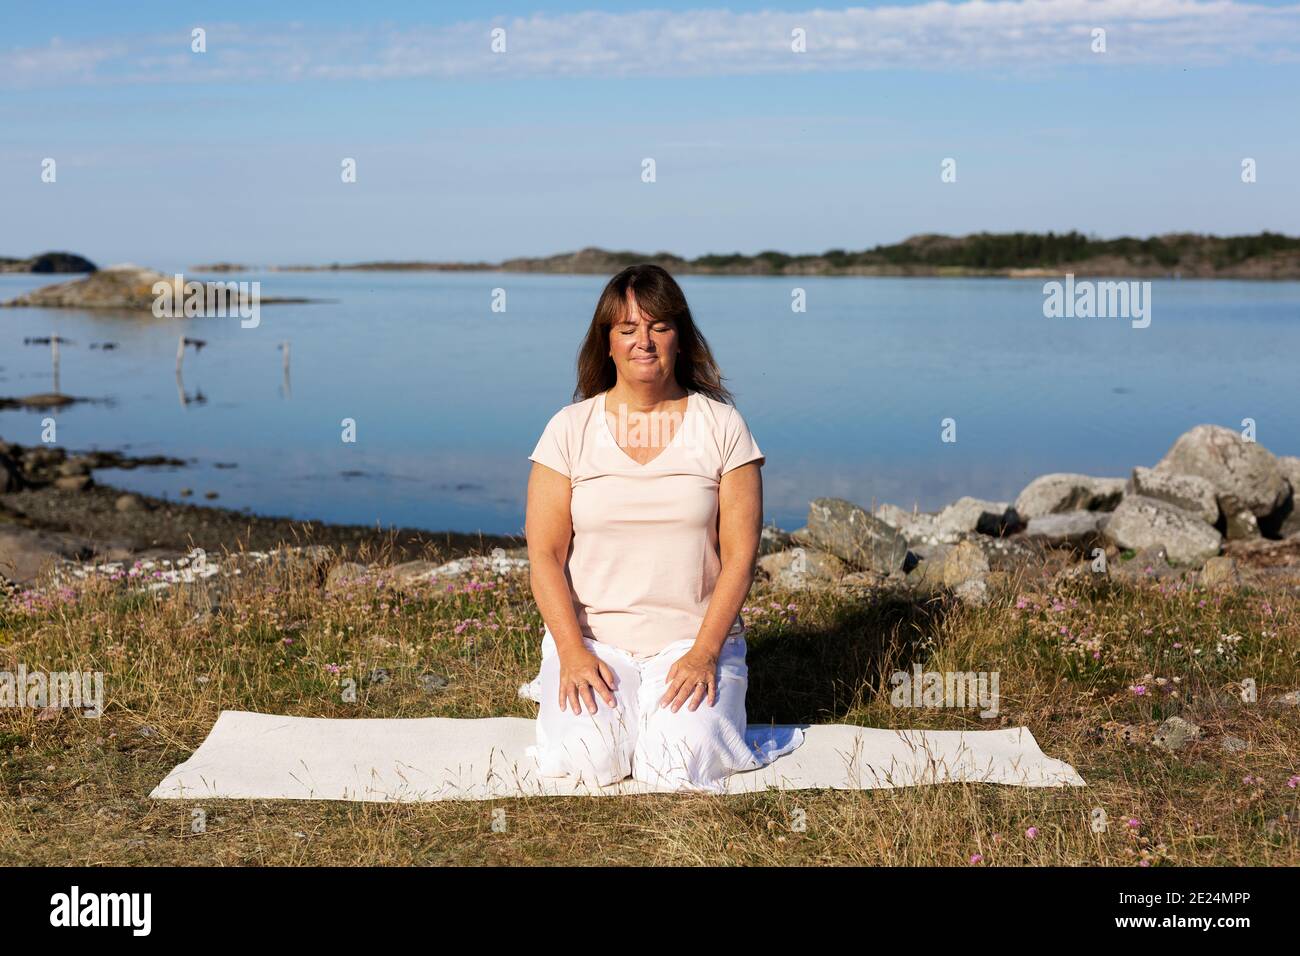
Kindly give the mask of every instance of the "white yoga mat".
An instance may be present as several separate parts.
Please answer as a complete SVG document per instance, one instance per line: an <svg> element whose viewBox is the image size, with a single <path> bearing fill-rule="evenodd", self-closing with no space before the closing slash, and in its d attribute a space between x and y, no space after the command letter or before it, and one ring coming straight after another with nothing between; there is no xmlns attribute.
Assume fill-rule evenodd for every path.
<svg viewBox="0 0 1300 956"><path fill-rule="evenodd" d="M662 791L631 779L601 789L573 784L566 778L540 778L526 749L535 742L535 721L524 718L329 719L282 716L241 711L223 711L206 739L189 759L174 768L149 796L156 799L197 799L214 798L418 802L538 796L620 795ZM898 731L834 724L749 727L750 745L795 747L763 768L728 777L728 794L777 789L877 789L949 782L988 782L1033 787L1086 786L1072 766L1044 755L1027 727L982 731Z"/></svg>

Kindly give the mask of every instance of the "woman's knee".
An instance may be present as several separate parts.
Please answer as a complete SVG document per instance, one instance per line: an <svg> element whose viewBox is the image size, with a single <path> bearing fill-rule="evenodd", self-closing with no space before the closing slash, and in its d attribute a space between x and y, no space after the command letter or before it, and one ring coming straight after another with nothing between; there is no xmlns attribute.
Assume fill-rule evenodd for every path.
<svg viewBox="0 0 1300 956"><path fill-rule="evenodd" d="M710 707L705 703L692 712L683 707L674 714L669 708L660 708L648 720L637 749L639 763L643 764L654 782L676 785L697 784L716 781L728 771L722 756L732 749L732 742L743 739L744 727L738 726L734 714Z"/></svg>
<svg viewBox="0 0 1300 956"><path fill-rule="evenodd" d="M594 778L595 783L602 786L623 779L631 773L631 760L636 738L620 714L600 702L597 713L574 715L567 711L559 711L557 703L552 705L552 713L539 715L539 728L542 746L539 762L543 775Z"/></svg>

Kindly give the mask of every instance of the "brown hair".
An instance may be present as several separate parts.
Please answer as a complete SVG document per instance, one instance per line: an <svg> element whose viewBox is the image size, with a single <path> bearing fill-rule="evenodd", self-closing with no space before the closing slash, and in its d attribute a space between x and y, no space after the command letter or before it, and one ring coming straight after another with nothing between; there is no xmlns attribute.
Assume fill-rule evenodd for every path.
<svg viewBox="0 0 1300 956"><path fill-rule="evenodd" d="M657 265L644 263L627 267L610 279L598 300L590 327L578 355L574 402L590 398L613 387L617 380L617 370L609 351L610 329L625 317L627 292L632 291L640 311L657 321L671 321L676 328L679 348L674 371L677 382L688 392L700 392L718 401L734 405L734 398L722 382L722 376L706 340L696 327L684 294L679 285L666 270Z"/></svg>

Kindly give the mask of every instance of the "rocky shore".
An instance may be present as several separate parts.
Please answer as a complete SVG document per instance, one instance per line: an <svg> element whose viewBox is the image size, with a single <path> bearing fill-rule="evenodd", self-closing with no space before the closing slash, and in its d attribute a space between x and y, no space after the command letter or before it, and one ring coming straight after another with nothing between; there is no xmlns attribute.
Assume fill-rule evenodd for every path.
<svg viewBox="0 0 1300 956"><path fill-rule="evenodd" d="M116 452L69 453L65 449L46 446L26 447L0 440L0 580L27 587L37 584L51 569L78 570L95 563L177 562L198 548L215 557L224 550L272 551L283 546L322 549L341 561L416 560L448 561L472 553L486 554L499 547L517 556L523 540L506 536L322 523L270 516L256 516L240 510L168 500L124 491L96 482L93 470L185 465L185 461L164 457L129 457Z"/></svg>
<svg viewBox="0 0 1300 956"><path fill-rule="evenodd" d="M805 526L789 532L773 526L764 527L756 572L759 578L792 588L883 587L902 589L922 600L941 595L979 606L1022 585L1026 575L1121 581L1184 579L1203 585L1300 588L1300 457L1278 456L1227 428L1202 424L1183 434L1153 467L1137 466L1127 478L1048 473L1031 481L1011 503L964 497L937 512L916 512L885 504L872 512L841 498L812 500ZM527 566L526 544L518 537L342 525L254 515L230 509L158 499L101 486L92 478L93 469L185 464L172 458L132 458L109 452L71 454L56 448L0 444L0 576L20 585L33 586L50 568L82 568L97 561L179 560L197 548L207 552L307 548L325 582L391 570L415 577L455 576L501 564Z"/></svg>
<svg viewBox="0 0 1300 956"><path fill-rule="evenodd" d="M1188 578L1205 585L1300 586L1300 458L1274 455L1261 445L1221 426L1200 425L1183 434L1153 467L1137 466L1128 477L1098 477L1075 474L1048 474L1032 480L1011 503L965 497L937 512L919 514L886 504L871 513L848 500L825 498L812 501L806 525L789 533L773 527L765 528L758 567L766 578L794 587L896 583L927 594L949 592L968 604L985 604L998 590L1007 591L1026 570L1083 578L1126 580Z"/></svg>

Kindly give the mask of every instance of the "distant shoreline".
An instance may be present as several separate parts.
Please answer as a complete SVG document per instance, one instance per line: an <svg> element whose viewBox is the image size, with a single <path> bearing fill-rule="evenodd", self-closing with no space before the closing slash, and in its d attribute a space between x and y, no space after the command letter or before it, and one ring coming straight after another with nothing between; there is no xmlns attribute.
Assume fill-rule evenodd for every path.
<svg viewBox="0 0 1300 956"><path fill-rule="evenodd" d="M665 252L650 254L589 248L548 257L507 259L501 262L374 261L350 263L266 265L220 262L193 266L194 273L383 271L388 272L493 272L608 276L636 263L655 263L677 275L768 276L953 277L1047 278L1064 275L1137 278L1300 280L1300 238L1267 232L1246 236L1220 237L1196 234L1174 234L1144 239L1096 239L1073 233L981 233L960 237L929 234L859 252L832 250L819 254L797 255L768 251L753 255L708 255L687 259Z"/></svg>

